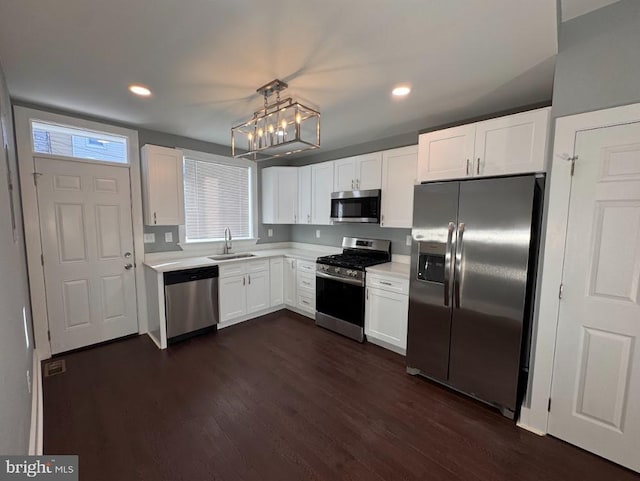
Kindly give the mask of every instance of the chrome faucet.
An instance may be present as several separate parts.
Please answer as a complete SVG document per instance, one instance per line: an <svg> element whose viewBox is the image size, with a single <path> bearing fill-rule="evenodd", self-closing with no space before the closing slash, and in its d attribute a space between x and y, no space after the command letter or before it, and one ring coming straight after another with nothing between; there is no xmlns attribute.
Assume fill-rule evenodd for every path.
<svg viewBox="0 0 640 481"><path fill-rule="evenodd" d="M232 248L232 246L231 242L232 238L231 231L229 227L226 227L224 233L224 243L223 254L229 254Z"/></svg>

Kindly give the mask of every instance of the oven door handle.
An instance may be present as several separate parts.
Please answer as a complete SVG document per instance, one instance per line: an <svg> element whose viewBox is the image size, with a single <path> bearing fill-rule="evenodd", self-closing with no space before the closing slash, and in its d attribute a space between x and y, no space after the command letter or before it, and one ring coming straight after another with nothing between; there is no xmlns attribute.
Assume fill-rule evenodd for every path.
<svg viewBox="0 0 640 481"><path fill-rule="evenodd" d="M365 284L363 280L352 279L333 276L322 272L316 272L316 276L321 278L335 281L344 283L358 286L363 287Z"/></svg>

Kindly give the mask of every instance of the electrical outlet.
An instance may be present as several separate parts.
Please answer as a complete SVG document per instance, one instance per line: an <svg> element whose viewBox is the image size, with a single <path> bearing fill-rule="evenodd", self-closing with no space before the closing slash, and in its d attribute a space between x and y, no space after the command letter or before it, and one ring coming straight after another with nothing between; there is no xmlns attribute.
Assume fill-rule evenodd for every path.
<svg viewBox="0 0 640 481"><path fill-rule="evenodd" d="M410 235L406 235L406 246L411 246L412 244L412 236Z"/></svg>
<svg viewBox="0 0 640 481"><path fill-rule="evenodd" d="M318 228L318 230L316 230L315 235L316 238L320 238L321 234L321 232Z"/></svg>
<svg viewBox="0 0 640 481"><path fill-rule="evenodd" d="M155 243L155 234L153 233L145 233L143 237L144 244L145 243Z"/></svg>
<svg viewBox="0 0 640 481"><path fill-rule="evenodd" d="M173 237L172 232L165 232L165 243L172 243L173 241Z"/></svg>
<svg viewBox="0 0 640 481"><path fill-rule="evenodd" d="M268 237L272 237L273 235L273 229L269 228L271 229L268 229L267 233Z"/></svg>

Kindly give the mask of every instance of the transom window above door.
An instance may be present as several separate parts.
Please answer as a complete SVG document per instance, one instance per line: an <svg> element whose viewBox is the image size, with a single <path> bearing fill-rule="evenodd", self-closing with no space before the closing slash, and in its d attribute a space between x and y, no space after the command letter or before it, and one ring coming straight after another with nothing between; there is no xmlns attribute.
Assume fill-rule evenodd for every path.
<svg viewBox="0 0 640 481"><path fill-rule="evenodd" d="M33 120L31 124L31 132L33 152L45 154L121 164L129 164L127 141L127 137L89 130L38 121Z"/></svg>

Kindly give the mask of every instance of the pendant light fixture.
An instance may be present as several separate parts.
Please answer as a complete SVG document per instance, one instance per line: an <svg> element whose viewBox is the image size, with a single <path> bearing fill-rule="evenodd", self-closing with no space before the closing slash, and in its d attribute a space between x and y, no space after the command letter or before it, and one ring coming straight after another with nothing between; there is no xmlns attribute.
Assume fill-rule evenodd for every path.
<svg viewBox="0 0 640 481"><path fill-rule="evenodd" d="M288 84L280 80L276 79L257 89L264 99L264 104L263 108L255 112L250 119L236 126L231 129L231 139L232 157L237 158L247 158L253 160L264 160L289 155L307 150L315 149L320 147L320 113L294 100L290 97L280 100L280 92L287 88ZM275 102L269 103L269 97L275 93Z"/></svg>

